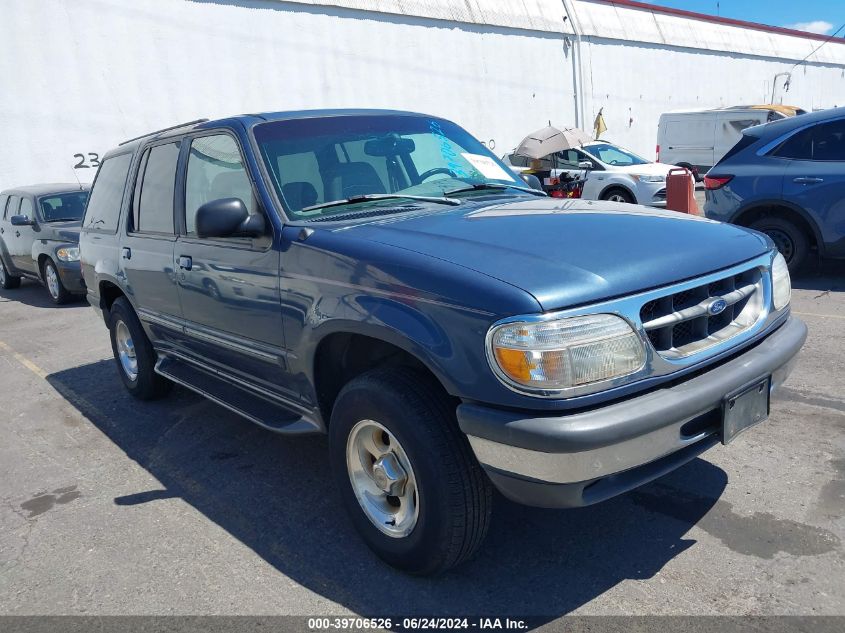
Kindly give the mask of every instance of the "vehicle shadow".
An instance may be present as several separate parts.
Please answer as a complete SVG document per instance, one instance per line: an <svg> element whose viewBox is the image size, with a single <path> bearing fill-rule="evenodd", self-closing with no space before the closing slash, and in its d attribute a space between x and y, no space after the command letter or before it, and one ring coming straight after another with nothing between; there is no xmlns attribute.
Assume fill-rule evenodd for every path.
<svg viewBox="0 0 845 633"><path fill-rule="evenodd" d="M593 507L563 511L528 508L496 497L491 531L477 559L435 579L413 578L383 565L358 539L342 509L327 468L325 437L284 438L263 430L208 401L178 388L166 400L139 404L123 391L112 359L54 373L46 379L131 458L162 483L163 489L133 490L113 500L119 508L178 496L241 542L291 580L361 615L532 615L544 621L569 613L626 579L647 579L696 542L684 536L714 506L725 487L728 476L720 469L700 458L653 484Z"/></svg>
<svg viewBox="0 0 845 633"><path fill-rule="evenodd" d="M0 303L5 302L18 302L25 305L38 308L61 309L71 309L79 307L86 307L88 304L84 297L74 297L69 303L58 305L52 302L45 287L38 283L27 279L23 279L19 288L9 290L0 288Z"/></svg>
<svg viewBox="0 0 845 633"><path fill-rule="evenodd" d="M831 291L838 292L845 291L845 260L821 259L809 262L800 272L792 276L792 282L793 288L807 290Z"/></svg>

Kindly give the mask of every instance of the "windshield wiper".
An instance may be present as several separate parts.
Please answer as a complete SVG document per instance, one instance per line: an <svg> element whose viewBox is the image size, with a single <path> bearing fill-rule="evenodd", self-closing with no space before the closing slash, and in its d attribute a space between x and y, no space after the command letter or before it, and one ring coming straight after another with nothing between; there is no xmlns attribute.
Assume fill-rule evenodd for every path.
<svg viewBox="0 0 845 633"><path fill-rule="evenodd" d="M375 200L404 199L442 204L455 206L461 204L460 200L444 197L419 196L415 195L391 194L363 194L317 204L302 208L299 212L306 212L341 205L358 203Z"/></svg>
<svg viewBox="0 0 845 633"><path fill-rule="evenodd" d="M82 218L54 218L56 219L45 220L45 222L54 222L73 221L78 221Z"/></svg>
<svg viewBox="0 0 845 633"><path fill-rule="evenodd" d="M510 185L494 183L477 183L472 185L444 192L444 196L449 196L461 193L479 190L493 189L497 190L514 189L540 196L548 196L545 192L533 188L516 185Z"/></svg>

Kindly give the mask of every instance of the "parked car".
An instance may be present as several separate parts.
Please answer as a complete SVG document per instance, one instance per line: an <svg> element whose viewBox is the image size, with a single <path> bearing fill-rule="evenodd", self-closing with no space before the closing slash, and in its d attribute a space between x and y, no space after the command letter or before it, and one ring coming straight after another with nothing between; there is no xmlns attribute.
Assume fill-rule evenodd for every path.
<svg viewBox="0 0 845 633"><path fill-rule="evenodd" d="M4 289L18 288L23 277L43 282L55 304L65 303L76 295L84 295L85 291L80 270L78 242L80 225L88 194L89 186L76 184L43 184L10 189L0 192L0 284Z"/></svg>
<svg viewBox="0 0 845 633"><path fill-rule="evenodd" d="M657 160L690 169L698 179L722 158L737 142L746 128L804 113L802 109L793 106L771 105L753 105L663 113L659 119L657 142Z"/></svg>
<svg viewBox="0 0 845 633"><path fill-rule="evenodd" d="M533 163L544 171L549 171L551 177L559 177L564 173L567 177L580 180L586 178L580 198L591 200L601 200L660 207L664 207L666 203L666 176L673 166L652 162L618 146L604 141L597 141L584 145L580 148L567 150L540 160L538 165L531 159L511 153L503 157L504 163L518 171L530 170Z"/></svg>
<svg viewBox="0 0 845 633"><path fill-rule="evenodd" d="M490 520L492 487L520 503L553 508L594 504L657 478L766 418L770 393L784 381L806 336L805 324L790 315L790 281L786 265L768 237L748 229L635 205L552 199L528 187L462 127L438 117L395 111L331 110L247 115L188 124L129 141L105 154L94 184L81 236L82 265L90 302L107 324L120 378L129 392L140 400L161 397L176 381L272 431L284 434L328 433L328 458L340 496L362 538L384 561L415 574L438 573L469 558L481 544ZM205 279L215 282L221 292L206 291Z"/></svg>
<svg viewBox="0 0 845 633"><path fill-rule="evenodd" d="M742 139L705 177L706 199L704 211L709 218L750 227L766 233L774 242L792 270L800 268L812 250L824 257L845 258L845 108L838 108L773 122L744 130Z"/></svg>

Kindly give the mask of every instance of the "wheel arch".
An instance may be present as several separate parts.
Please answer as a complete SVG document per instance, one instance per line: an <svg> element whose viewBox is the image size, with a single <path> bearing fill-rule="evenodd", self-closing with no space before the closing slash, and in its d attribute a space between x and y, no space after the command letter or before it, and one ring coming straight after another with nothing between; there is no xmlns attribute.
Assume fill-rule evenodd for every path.
<svg viewBox="0 0 845 633"><path fill-rule="evenodd" d="M334 403L342 387L356 377L372 369L388 366L408 367L427 375L441 388L444 396L449 397L450 389L444 373L416 342L394 330L382 327L365 327L369 324L354 323L344 324L338 323L333 328L327 329L315 343L310 368L317 405L324 423L328 428Z"/></svg>
<svg viewBox="0 0 845 633"><path fill-rule="evenodd" d="M817 248L820 255L824 255L825 247L821 232L817 224L810 214L800 207L785 200L761 200L741 207L730 220L731 223L747 227L758 220L767 217L779 217L783 219L795 221L798 227L803 230L811 241L811 245Z"/></svg>
<svg viewBox="0 0 845 633"><path fill-rule="evenodd" d="M605 186L601 191L598 197L599 200L604 200L605 196L615 189L623 190L632 199L634 204L638 203L637 197L630 187L623 183L618 181L614 181Z"/></svg>

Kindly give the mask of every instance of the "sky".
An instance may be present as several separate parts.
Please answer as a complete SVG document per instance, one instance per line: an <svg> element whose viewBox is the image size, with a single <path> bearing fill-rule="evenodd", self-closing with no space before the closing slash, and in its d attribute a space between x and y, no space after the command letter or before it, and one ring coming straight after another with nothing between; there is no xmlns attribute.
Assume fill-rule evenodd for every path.
<svg viewBox="0 0 845 633"><path fill-rule="evenodd" d="M845 2L841 0L643 0L649 3L704 13L721 15L721 16L825 34L831 34L845 22Z"/></svg>

